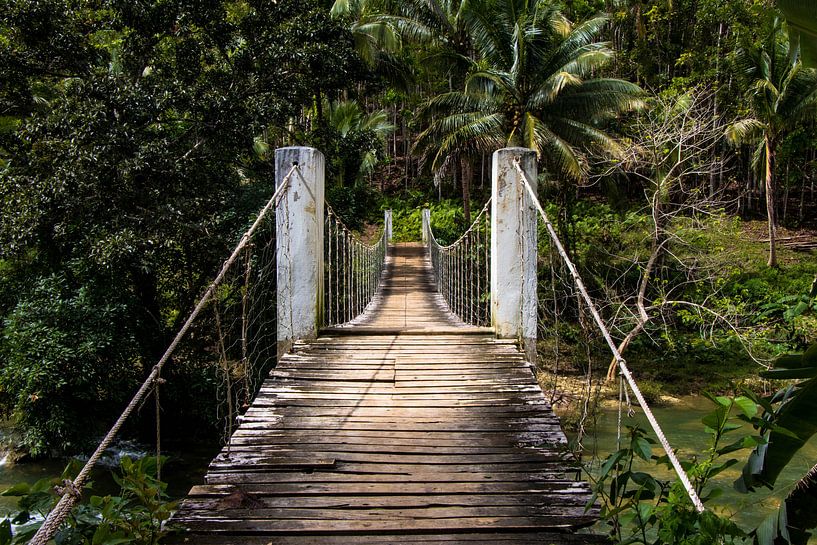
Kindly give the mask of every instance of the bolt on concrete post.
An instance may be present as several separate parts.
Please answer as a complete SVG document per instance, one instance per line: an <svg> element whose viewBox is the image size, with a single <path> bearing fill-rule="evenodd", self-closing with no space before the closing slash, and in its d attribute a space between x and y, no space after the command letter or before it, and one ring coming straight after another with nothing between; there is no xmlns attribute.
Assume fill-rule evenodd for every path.
<svg viewBox="0 0 817 545"><path fill-rule="evenodd" d="M275 155L276 189L281 184L294 165L298 167L292 174L276 209L277 293L277 348L279 357L290 350L296 339L314 339L323 320L324 274L324 204L325 162L323 154L314 148L304 147L277 148Z"/></svg>
<svg viewBox="0 0 817 545"><path fill-rule="evenodd" d="M535 152L526 148L504 148L493 153L492 176L491 246L491 323L498 337L520 339L528 359L535 362L536 354L537 318L537 219L535 207L514 164L517 159L535 193L537 189L537 165Z"/></svg>
<svg viewBox="0 0 817 545"><path fill-rule="evenodd" d="M424 244L428 244L430 238L429 234L430 226L430 209L426 208L422 208L422 240Z"/></svg>

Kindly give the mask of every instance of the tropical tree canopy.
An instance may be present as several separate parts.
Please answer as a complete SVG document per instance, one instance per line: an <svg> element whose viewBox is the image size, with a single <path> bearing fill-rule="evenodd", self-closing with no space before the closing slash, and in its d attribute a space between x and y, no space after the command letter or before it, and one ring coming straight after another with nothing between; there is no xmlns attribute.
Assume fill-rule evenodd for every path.
<svg viewBox="0 0 817 545"><path fill-rule="evenodd" d="M745 77L746 99L751 114L727 128L727 136L733 141L739 143L752 143L755 147L753 158L754 166L764 172L765 180L770 249L768 265L776 266L775 234L776 216L776 181L774 175L776 154L784 138L804 121L815 118L817 114L817 69L805 67L801 62L799 47L791 42L781 19L773 16L768 32L759 47L738 50L737 59Z"/></svg>
<svg viewBox="0 0 817 545"><path fill-rule="evenodd" d="M620 150L617 141L603 129L606 122L619 114L643 107L642 91L637 85L618 79L596 77L614 54L607 44L596 39L608 21L605 17L596 17L577 25L572 24L553 3L540 0L479 0L470 3L464 16L476 55L470 64L463 88L439 95L428 101L424 114L435 119L420 136L418 145L433 161L434 168L438 168L449 154L491 150L510 145L518 145L534 149L552 174L573 179L579 179L587 169L582 153L587 150L616 154Z"/></svg>

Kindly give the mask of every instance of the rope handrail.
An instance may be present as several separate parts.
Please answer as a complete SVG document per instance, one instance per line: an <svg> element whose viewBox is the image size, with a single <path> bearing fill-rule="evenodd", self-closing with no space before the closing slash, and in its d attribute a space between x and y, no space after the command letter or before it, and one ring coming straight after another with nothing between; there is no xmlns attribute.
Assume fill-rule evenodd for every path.
<svg viewBox="0 0 817 545"><path fill-rule="evenodd" d="M490 284L490 265L488 213L493 198L489 198L477 216L465 232L453 243L445 246L441 245L434 234L429 218L424 215L423 222L429 222L426 226L428 251L438 290L448 304L449 308L465 323L481 326L489 325L490 317L490 309L487 296Z"/></svg>
<svg viewBox="0 0 817 545"><path fill-rule="evenodd" d="M537 209L560 256L565 263L576 285L596 324L609 347L618 365L621 372L635 396L659 441L666 453L687 494L698 512L703 512L705 508L658 422L651 410L610 333L582 280L575 265L569 257L560 240L553 225L543 208L526 174L522 168L518 157L513 164L534 205Z"/></svg>
<svg viewBox="0 0 817 545"><path fill-rule="evenodd" d="M466 231L454 242L448 245L440 245L433 232L432 226L429 223L429 235L431 240L442 250L449 250L455 247L463 241L474 229L478 227L479 223L483 216L487 213L492 202L493 197L490 197L475 219Z"/></svg>
<svg viewBox="0 0 817 545"><path fill-rule="evenodd" d="M65 489L57 503L47 516L38 530L32 538L28 545L45 545L57 532L80 498L79 494L102 455L110 446L120 430L133 411L137 409L151 389L158 387L162 370L203 309L211 299L228 272L248 243L267 215L279 202L293 175L299 168L297 164L292 166L272 196L259 213L252 225L243 235L231 254L225 261L215 279L211 282L170 344L124 409L82 468L75 479Z"/></svg>
<svg viewBox="0 0 817 545"><path fill-rule="evenodd" d="M380 238L375 242L371 244L367 244L363 239L346 226L343 222L341 218L328 203L325 204L326 211L328 216L335 219L337 223L342 229L346 233L367 249L372 250L376 248L383 243L383 241L386 235L386 231L385 224L382 230Z"/></svg>

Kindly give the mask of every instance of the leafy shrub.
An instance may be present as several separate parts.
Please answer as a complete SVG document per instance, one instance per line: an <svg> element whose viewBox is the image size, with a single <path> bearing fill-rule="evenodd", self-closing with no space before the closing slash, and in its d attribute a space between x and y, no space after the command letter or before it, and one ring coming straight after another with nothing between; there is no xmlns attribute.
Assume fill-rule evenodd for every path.
<svg viewBox="0 0 817 545"><path fill-rule="evenodd" d="M602 516L610 527L610 535L619 543L650 545L676 544L681 545L699 545L743 543L747 534L733 522L712 509L701 512L696 511L679 480L665 481L653 477L649 471L639 469L642 463L661 465L673 469L667 455L660 456L653 453L655 442L639 427L628 427L619 450L609 455L603 463L594 487L595 497L603 499ZM682 463L698 496L705 503L719 497L721 490L712 484L712 479L738 462L727 454L762 443L762 439L749 434L740 437L732 443L724 445L724 441L735 437L742 426L734 422L736 411L739 419L748 422L757 422L757 405L747 397L732 398L708 396L715 408L701 420L705 430L710 436L710 445L704 458Z"/></svg>
<svg viewBox="0 0 817 545"><path fill-rule="evenodd" d="M426 204L421 206L393 208L393 237L396 242L422 241L422 208L430 208L431 222L435 236L440 244L446 245L455 241L465 230L463 209L461 205L452 200L443 200L438 203ZM391 206L404 204L392 201Z"/></svg>
<svg viewBox="0 0 817 545"><path fill-rule="evenodd" d="M155 545L171 531L163 526L177 505L167 500L166 489L167 485L157 479L157 458L147 457L135 461L123 456L118 473L114 473L114 480L121 488L118 496L90 496L89 500L76 506L55 537L57 543L66 545L89 543L96 545ZM43 479L32 485L25 483L18 484L3 492L2 495L18 497L18 511L0 523L0 545L15 545L27 543L41 525L43 520L60 499L55 490L78 471L79 465L72 462L59 479ZM18 527L12 532L12 524Z"/></svg>
<svg viewBox="0 0 817 545"><path fill-rule="evenodd" d="M122 400L133 390L141 370L137 357L138 348L128 326L126 295L116 290L114 284L94 281L74 287L63 274L39 278L30 293L22 297L6 318L3 325L2 350L5 363L0 372L0 399L3 411L15 420L24 447L34 455L79 450L98 431L99 415L118 410Z"/></svg>

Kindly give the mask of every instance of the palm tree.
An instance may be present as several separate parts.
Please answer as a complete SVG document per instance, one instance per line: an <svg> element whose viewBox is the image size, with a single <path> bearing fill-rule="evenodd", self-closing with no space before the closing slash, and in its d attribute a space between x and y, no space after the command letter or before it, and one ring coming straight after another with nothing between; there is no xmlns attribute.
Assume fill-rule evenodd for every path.
<svg viewBox="0 0 817 545"><path fill-rule="evenodd" d="M769 251L768 266L773 267L777 266L776 245L776 181L774 175L776 151L783 139L803 121L814 118L817 113L817 70L803 66L800 60L799 47L791 43L780 18L773 17L769 34L759 48L739 50L737 58L747 78L747 102L752 114L727 128L727 136L735 143L755 143L753 160L756 167L761 166L764 172L769 241Z"/></svg>
<svg viewBox="0 0 817 545"><path fill-rule="evenodd" d="M433 120L420 136L417 147L432 160L432 169L440 169L452 155L489 151L508 145L521 145L535 150L541 161L552 174L570 179L580 179L585 171L583 151L591 148L610 153L619 152L619 144L602 129L603 123L621 113L643 107L642 91L637 85L617 79L594 77L614 55L607 44L594 41L608 20L600 16L575 26L568 20L550 0L473 0L464 15L469 36L476 53L461 89L439 95L429 100L423 112Z"/></svg>
<svg viewBox="0 0 817 545"><path fill-rule="evenodd" d="M423 51L420 60L425 69L438 76L440 81L446 81L451 89L461 86L467 73L474 54L466 22L466 15L470 7L470 0L335 0L332 9L333 16L348 16L353 18L352 30L360 54L382 75L385 71L381 66L393 67L396 63L384 63L382 59L390 59L397 48L410 44L421 45ZM466 222L470 222L470 183L473 175L472 158L465 153L456 157L460 170L460 178ZM395 78L386 73L388 80L395 84ZM390 71L399 74L399 70ZM406 89L406 85L397 86Z"/></svg>
<svg viewBox="0 0 817 545"><path fill-rule="evenodd" d="M337 165L339 171L338 179L342 184L347 176L352 177L355 182L371 173L377 164L378 159L377 154L378 149L383 147L388 136L396 128L389 122L387 112L383 110L378 110L371 112L365 112L357 101L338 101L330 103L326 101L324 108L328 113L328 124L337 134L341 141L368 141L369 145L368 149L361 149L359 155L348 158ZM350 167L356 172L348 172Z"/></svg>

